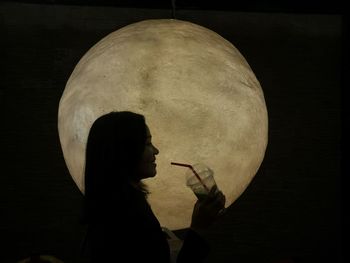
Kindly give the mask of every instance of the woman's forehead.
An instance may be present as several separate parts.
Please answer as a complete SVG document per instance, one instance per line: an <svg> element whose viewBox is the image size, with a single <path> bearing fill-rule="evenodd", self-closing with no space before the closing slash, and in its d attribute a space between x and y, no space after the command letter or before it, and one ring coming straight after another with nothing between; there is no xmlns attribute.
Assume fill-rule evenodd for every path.
<svg viewBox="0 0 350 263"><path fill-rule="evenodd" d="M149 128L146 124L146 136L147 138L151 138L152 136Z"/></svg>

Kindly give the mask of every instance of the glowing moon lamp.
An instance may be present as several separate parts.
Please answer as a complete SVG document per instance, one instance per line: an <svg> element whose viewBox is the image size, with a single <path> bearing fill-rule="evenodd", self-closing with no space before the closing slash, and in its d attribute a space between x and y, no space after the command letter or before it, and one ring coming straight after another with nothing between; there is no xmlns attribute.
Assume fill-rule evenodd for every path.
<svg viewBox="0 0 350 263"><path fill-rule="evenodd" d="M196 198L189 188L185 185L186 168L169 165L171 161L194 164L200 162L211 167L218 185L227 197L227 207L231 204L242 194L257 172L264 157L268 136L268 117L263 92L259 83L247 62L237 49L229 42L213 31L193 23L177 20L146 20L126 26L108 35L92 47L82 58L76 66L67 83L59 104L58 121L59 136L65 160L70 173L80 190L84 193L84 180L83 176L86 143L89 130L95 119L108 112L128 110L143 114L152 133L154 143L160 150L157 160L157 177L145 180L151 192L148 200L161 225L173 230L189 227L192 211Z"/></svg>

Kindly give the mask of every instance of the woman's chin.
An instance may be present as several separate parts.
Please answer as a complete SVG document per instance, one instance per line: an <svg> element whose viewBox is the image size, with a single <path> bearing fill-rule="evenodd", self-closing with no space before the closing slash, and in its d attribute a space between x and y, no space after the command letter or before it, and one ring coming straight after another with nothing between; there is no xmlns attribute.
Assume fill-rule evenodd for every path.
<svg viewBox="0 0 350 263"><path fill-rule="evenodd" d="M150 174L152 175L149 177L155 177L157 173L156 166L156 164L154 163L152 168L152 172Z"/></svg>
<svg viewBox="0 0 350 263"><path fill-rule="evenodd" d="M144 175L143 179L150 178L152 178L156 176L157 174L156 170L155 169L145 174Z"/></svg>
<svg viewBox="0 0 350 263"><path fill-rule="evenodd" d="M154 171L151 175L150 177L155 177L157 175L157 171L155 169Z"/></svg>

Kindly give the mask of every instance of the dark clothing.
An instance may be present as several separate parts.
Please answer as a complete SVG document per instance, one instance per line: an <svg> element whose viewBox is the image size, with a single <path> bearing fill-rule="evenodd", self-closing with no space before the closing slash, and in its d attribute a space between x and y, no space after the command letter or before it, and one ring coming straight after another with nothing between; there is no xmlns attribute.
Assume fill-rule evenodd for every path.
<svg viewBox="0 0 350 263"><path fill-rule="evenodd" d="M161 228L159 222L153 213L143 194L133 188L132 197L128 198L128 202L113 202L115 206L114 210L118 210L117 212L109 214L108 217L100 217L89 223L87 231L85 253L88 254L89 261L93 263L110 262L153 262L166 263L170 262L170 251L167 239ZM198 234L191 230L189 230L184 241L182 248L178 256L177 262L202 262L209 252L209 245Z"/></svg>

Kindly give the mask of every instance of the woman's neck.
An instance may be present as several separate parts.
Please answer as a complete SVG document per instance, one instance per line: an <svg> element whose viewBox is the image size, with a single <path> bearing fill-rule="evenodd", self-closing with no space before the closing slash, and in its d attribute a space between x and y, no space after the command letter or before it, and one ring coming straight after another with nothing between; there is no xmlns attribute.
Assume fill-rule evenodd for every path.
<svg viewBox="0 0 350 263"><path fill-rule="evenodd" d="M138 191L139 191L145 194L145 195L149 194L147 187L141 180L132 180L134 181L130 181L130 185L135 189Z"/></svg>
<svg viewBox="0 0 350 263"><path fill-rule="evenodd" d="M140 190L140 181L134 180L133 180L129 182L132 187L136 189Z"/></svg>

